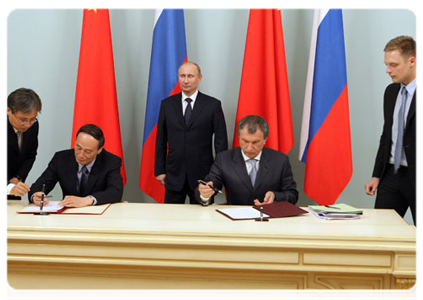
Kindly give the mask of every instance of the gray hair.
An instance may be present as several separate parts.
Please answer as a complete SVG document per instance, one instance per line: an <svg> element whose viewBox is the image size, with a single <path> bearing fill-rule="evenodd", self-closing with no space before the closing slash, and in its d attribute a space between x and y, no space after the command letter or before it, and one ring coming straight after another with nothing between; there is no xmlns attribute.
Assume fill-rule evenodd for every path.
<svg viewBox="0 0 423 300"><path fill-rule="evenodd" d="M24 113L31 113L34 109L38 112L41 112L42 105L41 101L39 97L33 90L25 88L19 88L11 93L8 97L7 102L8 107L11 111L13 113L20 111Z"/></svg>

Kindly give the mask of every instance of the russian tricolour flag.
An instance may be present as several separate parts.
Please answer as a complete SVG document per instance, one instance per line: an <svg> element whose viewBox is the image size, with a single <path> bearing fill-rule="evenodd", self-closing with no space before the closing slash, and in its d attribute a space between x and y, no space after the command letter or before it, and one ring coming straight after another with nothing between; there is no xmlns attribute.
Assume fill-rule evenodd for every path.
<svg viewBox="0 0 423 300"><path fill-rule="evenodd" d="M155 150L157 128L157 124L161 101L169 96L180 92L178 81L178 69L181 64L187 60L186 41L184 19L184 12L180 9L165 9L156 11L150 67L149 81L145 119L143 144L140 175L140 188L147 194L158 202L164 203L164 188L155 178L154 172Z"/></svg>
<svg viewBox="0 0 423 300"><path fill-rule="evenodd" d="M306 164L304 191L310 198L321 205L328 205L334 203L347 185L352 175L352 158L347 84L345 52L342 10L315 10L307 82L304 105L299 159Z"/></svg>

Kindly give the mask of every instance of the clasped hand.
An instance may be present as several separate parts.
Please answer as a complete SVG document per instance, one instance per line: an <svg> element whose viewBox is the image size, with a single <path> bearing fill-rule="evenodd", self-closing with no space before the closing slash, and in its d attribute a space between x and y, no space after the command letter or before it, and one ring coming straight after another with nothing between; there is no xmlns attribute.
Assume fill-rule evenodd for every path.
<svg viewBox="0 0 423 300"><path fill-rule="evenodd" d="M93 199L89 196L84 197L80 197L68 195L69 196L65 196L65 198L58 204L60 205L68 207L80 207L91 206L93 203ZM32 199L34 204L38 206L41 206L41 202L42 192L35 192ZM44 196L43 205L47 205L49 202Z"/></svg>
<svg viewBox="0 0 423 300"><path fill-rule="evenodd" d="M208 199L213 196L215 192L213 190L210 186L213 186L213 183L214 182L210 181L206 183L209 185L199 184L198 189L200 193L203 198ZM265 196L262 203L257 199L254 200L254 205L259 206L261 206L273 203L275 200L275 195L272 191L268 191L265 195Z"/></svg>

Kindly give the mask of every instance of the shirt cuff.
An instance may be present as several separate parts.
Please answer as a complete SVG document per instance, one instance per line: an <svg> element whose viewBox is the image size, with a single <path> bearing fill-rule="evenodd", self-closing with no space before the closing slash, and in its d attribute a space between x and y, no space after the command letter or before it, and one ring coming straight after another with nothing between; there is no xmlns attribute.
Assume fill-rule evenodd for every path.
<svg viewBox="0 0 423 300"><path fill-rule="evenodd" d="M89 198L90 196L93 201L93 205L92 203L93 207L95 205L97 205L97 200L94 196L90 195L89 194Z"/></svg>
<svg viewBox="0 0 423 300"><path fill-rule="evenodd" d="M203 197L200 193L200 197L201 203L203 206L208 206L210 203L211 198L212 197L208 198Z"/></svg>
<svg viewBox="0 0 423 300"><path fill-rule="evenodd" d="M11 191L15 186L15 184L11 183L10 182L7 186L7 195L10 195Z"/></svg>

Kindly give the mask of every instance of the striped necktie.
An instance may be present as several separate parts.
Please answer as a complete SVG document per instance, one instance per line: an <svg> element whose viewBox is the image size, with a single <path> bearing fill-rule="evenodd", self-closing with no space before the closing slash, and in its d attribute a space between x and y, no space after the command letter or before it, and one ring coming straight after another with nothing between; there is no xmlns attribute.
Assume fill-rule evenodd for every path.
<svg viewBox="0 0 423 300"><path fill-rule="evenodd" d="M257 160L255 159L250 159L247 161L249 161L252 167L249 174L251 181L253 188L256 180L257 171L256 164Z"/></svg>
<svg viewBox="0 0 423 300"><path fill-rule="evenodd" d="M405 86L401 89L402 100L398 116L398 128L397 126L398 131L395 149L394 156L394 170L396 174L398 170L399 169L401 160L402 160L403 146L404 125L405 121L405 109L407 97L407 91Z"/></svg>

